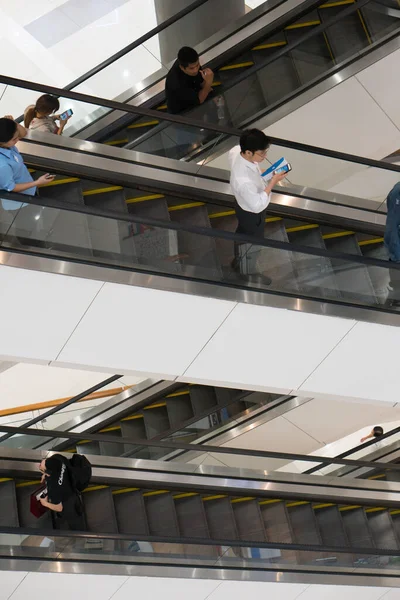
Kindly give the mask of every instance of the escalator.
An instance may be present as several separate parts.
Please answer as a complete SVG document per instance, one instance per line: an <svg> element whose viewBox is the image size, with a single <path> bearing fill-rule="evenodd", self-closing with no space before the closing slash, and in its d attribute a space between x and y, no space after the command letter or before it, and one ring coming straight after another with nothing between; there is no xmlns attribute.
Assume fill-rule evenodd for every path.
<svg viewBox="0 0 400 600"><path fill-rule="evenodd" d="M347 487L342 480L331 478L326 482L317 477L293 476L288 480L274 473L202 467L200 475L186 466L169 464L162 467L159 463L89 456L94 468L93 481L83 494L87 531L99 534L122 534L133 537L117 542L108 542L107 550L111 552L127 550L144 539L151 543L179 542L184 555L193 557L194 549L190 544L198 544L197 552L202 559L218 557L216 544L228 548L233 544L249 545L258 548L259 565L285 569L298 565L311 565L326 568L339 566L396 568L400 546L400 511L398 507L399 490L393 483L389 495L385 484L357 480ZM11 456L3 448L1 455L0 499L3 508L0 518L0 528L6 527L11 534L12 528L39 530L49 536L53 527L64 531L69 528L62 518L53 520L49 512L37 520L29 512L29 498L40 482L34 473L42 454L33 451L29 453L17 451ZM249 548L236 547L232 555L246 559ZM282 545L273 552L262 554L263 544L267 547L275 544ZM387 551L386 561L382 561L378 551ZM363 557L363 550L372 554Z"/></svg>
<svg viewBox="0 0 400 600"><path fill-rule="evenodd" d="M155 270L161 274L219 282L226 285L249 287L255 282L232 271L236 223L230 191L223 172L209 169L200 181L174 171L169 172L123 162L82 155L85 165L71 167L67 160L77 155L43 147L24 142L22 149L38 175L51 164L62 167L63 174L56 177L54 182L41 190L42 203L55 208L45 208L40 231L33 227L33 234L43 253L69 256L73 254L89 261L142 270ZM258 270L271 276L274 283L268 288L260 284L257 288L282 294L289 294L385 309L396 308L398 291L390 289L393 266L387 263L383 240L385 217L371 202L348 198L335 194L330 202L328 193L315 190L296 192L291 188L283 189L273 202L266 221L266 240L252 245L259 253ZM10 225L3 221L4 246L9 248L19 224L17 219ZM98 173L99 180L68 176L71 172ZM384 176L397 176L397 166L385 164ZM31 224L37 216L33 205ZM70 147L77 143L69 140Z"/></svg>
<svg viewBox="0 0 400 600"><path fill-rule="evenodd" d="M224 114L218 118L214 100L210 100L186 115L196 119L204 119L204 133L200 135L187 127L166 125L156 118L135 118L123 117L114 128L106 127L93 135L88 131L89 138L113 146L129 148L148 153L178 159L204 158L204 149L211 149L218 139L207 130L207 123L214 123L242 128L255 123L262 128L262 117L355 61L381 44L385 43L398 35L400 8L396 0L372 0L368 2L357 3L353 0L313 3L307 11L303 3L299 7L300 17L293 16L293 10L287 12L286 23L279 19L259 29L256 40L253 35L246 39L243 33L241 38L232 43L230 49L209 62L215 73L214 96L221 95L224 99ZM165 99L158 93L156 102L147 101L144 106L163 112L167 109ZM191 136L191 141L182 142L182 132L186 132L186 138ZM78 136L87 137L83 130Z"/></svg>
<svg viewBox="0 0 400 600"><path fill-rule="evenodd" d="M304 403L307 399L293 403L291 397L258 392L251 392L218 387L194 385L186 386L164 383L164 392L153 392L150 387L147 394L133 395L130 401L121 402L118 411L116 407L117 397L110 407L111 411L107 411L101 406L92 410L79 419L78 426L74 420L57 427L60 437L59 441L39 440L32 436L14 436L0 443L7 447L62 450L68 452L76 452L94 455L117 456L157 460L164 459L171 450L156 446L158 441L173 441L178 440L185 443L194 443L206 433L225 431L246 423L261 422L293 409L297 405ZM118 441L121 437L154 442L154 446L134 446L129 444L121 445ZM83 435L72 448L69 442L60 442L68 433L78 431ZM107 441L93 441L84 439L87 433L107 434ZM39 425L46 429L52 426L46 422ZM116 439L115 443L110 440L110 436Z"/></svg>

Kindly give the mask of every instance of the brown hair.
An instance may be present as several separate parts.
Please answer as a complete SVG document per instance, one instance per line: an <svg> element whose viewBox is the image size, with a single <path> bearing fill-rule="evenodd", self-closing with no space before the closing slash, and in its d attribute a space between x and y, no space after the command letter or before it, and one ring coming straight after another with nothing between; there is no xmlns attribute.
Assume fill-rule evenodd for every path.
<svg viewBox="0 0 400 600"><path fill-rule="evenodd" d="M25 112L24 119L24 125L28 129L32 121L38 114L48 113L50 114L54 111L59 109L59 100L54 96L47 94L40 96L37 101L35 106L30 108Z"/></svg>

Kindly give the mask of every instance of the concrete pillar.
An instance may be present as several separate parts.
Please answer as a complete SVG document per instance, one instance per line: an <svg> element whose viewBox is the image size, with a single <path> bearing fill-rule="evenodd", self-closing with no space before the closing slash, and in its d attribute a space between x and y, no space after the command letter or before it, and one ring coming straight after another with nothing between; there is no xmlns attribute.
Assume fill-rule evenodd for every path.
<svg viewBox="0 0 400 600"><path fill-rule="evenodd" d="M216 33L230 23L238 19L245 14L245 0L210 0L203 5L182 19L159 34L161 60L164 65L175 59L178 51L183 46L189 46L194 47ZM155 0L157 23L161 23L187 6L193 0Z"/></svg>

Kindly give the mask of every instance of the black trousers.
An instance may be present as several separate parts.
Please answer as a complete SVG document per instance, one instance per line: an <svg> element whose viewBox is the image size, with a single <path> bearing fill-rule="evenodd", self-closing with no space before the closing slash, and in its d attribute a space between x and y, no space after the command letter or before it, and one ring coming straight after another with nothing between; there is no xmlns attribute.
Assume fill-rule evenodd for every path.
<svg viewBox="0 0 400 600"><path fill-rule="evenodd" d="M236 202L235 210L238 221L238 225L235 233L239 233L260 238L264 237L264 229L265 225L266 209L259 213L253 213L243 210ZM240 253L239 249L241 244L235 242L234 247L234 257L233 268L236 270L240 269Z"/></svg>

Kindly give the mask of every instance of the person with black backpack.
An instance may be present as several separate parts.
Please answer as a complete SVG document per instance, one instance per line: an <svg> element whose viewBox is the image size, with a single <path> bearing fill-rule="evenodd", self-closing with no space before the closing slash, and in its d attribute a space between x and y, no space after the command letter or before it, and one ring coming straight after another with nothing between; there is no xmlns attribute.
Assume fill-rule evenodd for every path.
<svg viewBox="0 0 400 600"><path fill-rule="evenodd" d="M47 493L39 499L42 505L58 514L68 525L71 530L83 530L86 528L81 493L89 483L91 475L91 467L89 462L86 457L75 454L70 460L60 454L55 454L41 461L39 469L42 473L42 483L46 483L47 489Z"/></svg>

